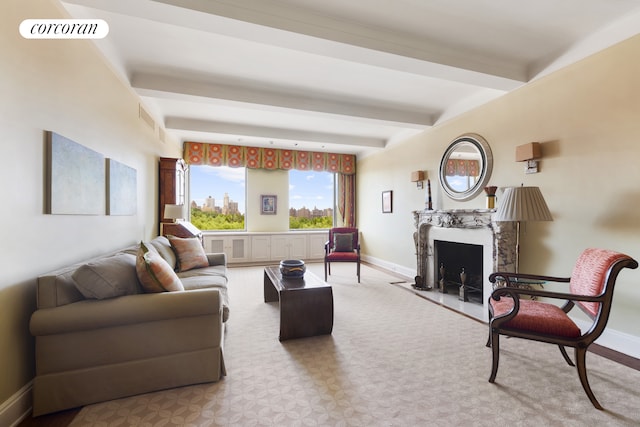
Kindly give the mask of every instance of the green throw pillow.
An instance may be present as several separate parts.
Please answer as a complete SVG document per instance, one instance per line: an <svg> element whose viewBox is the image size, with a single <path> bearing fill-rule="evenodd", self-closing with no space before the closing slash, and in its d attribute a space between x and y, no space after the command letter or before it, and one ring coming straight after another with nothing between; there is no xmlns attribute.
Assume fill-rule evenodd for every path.
<svg viewBox="0 0 640 427"><path fill-rule="evenodd" d="M351 252L354 250L353 245L353 233L333 233L334 246L333 250L336 252Z"/></svg>

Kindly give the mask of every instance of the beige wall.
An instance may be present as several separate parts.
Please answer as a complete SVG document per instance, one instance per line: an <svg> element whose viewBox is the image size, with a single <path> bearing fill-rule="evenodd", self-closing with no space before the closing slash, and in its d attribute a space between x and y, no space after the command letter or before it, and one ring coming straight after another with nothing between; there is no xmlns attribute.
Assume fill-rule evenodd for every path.
<svg viewBox="0 0 640 427"><path fill-rule="evenodd" d="M411 269L416 265L412 234L414 229L411 211L424 208L424 193L409 181L412 170L428 170L433 188L434 207L440 209L485 208L485 195L463 203L452 201L440 192L437 175L440 159L449 143L460 134L474 132L483 136L490 144L495 161L490 185L505 186L527 185L540 187L555 219L552 223L528 223L522 236L521 271L554 275L569 276L575 259L584 248L594 246L618 250L640 259L640 133L640 35L525 86L499 99L455 119L438 125L406 142L358 162L358 223L363 235L363 254ZM609 328L640 338L640 270L625 270L618 281ZM515 162L515 147L531 141L541 141L544 155L538 174L524 175L524 164ZM380 214L380 193L385 190L394 190L394 214Z"/></svg>
<svg viewBox="0 0 640 427"><path fill-rule="evenodd" d="M248 232L280 232L289 230L289 175L287 170L275 170L253 169L247 168L247 182L246 189L247 193L246 226ZM273 195L277 196L276 215L261 215L261 195Z"/></svg>
<svg viewBox="0 0 640 427"><path fill-rule="evenodd" d="M64 17L54 0L6 0L0 3L0 94L0 119L2 132L0 144L2 199L0 214L3 234L0 292L0 404L5 401L30 382L34 375L34 345L28 327L29 318L35 307L35 276L68 263L131 244L140 239L150 237L156 230L158 156L181 156L178 143L161 143L157 136L158 130L153 131L138 118L138 98L111 72L90 41L57 40L25 40L18 34L18 26L23 19L41 17L53 18ZM54 131L137 170L137 214L132 216L106 216L44 215L44 130Z"/></svg>

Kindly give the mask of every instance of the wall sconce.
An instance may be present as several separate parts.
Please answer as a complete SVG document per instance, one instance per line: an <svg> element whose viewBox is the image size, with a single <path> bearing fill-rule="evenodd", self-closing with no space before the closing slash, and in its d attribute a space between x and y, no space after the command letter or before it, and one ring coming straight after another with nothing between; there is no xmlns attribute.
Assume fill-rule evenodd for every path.
<svg viewBox="0 0 640 427"><path fill-rule="evenodd" d="M411 182L416 182L417 184L417 188L422 190L423 186L423 182L425 179L425 172L423 171L415 171L411 173Z"/></svg>
<svg viewBox="0 0 640 427"><path fill-rule="evenodd" d="M525 173L527 174L538 173L538 159L542 157L542 152L540 143L536 142L532 142L516 147L516 161L520 162L525 161Z"/></svg>

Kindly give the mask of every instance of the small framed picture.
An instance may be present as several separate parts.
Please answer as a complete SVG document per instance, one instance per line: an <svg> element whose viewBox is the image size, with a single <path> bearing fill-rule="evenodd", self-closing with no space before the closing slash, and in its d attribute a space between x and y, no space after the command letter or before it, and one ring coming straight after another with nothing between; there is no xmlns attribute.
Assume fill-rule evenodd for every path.
<svg viewBox="0 0 640 427"><path fill-rule="evenodd" d="M277 211L277 195L261 195L261 214L266 215L275 215Z"/></svg>
<svg viewBox="0 0 640 427"><path fill-rule="evenodd" d="M392 213L392 191L383 191L382 194L382 213Z"/></svg>

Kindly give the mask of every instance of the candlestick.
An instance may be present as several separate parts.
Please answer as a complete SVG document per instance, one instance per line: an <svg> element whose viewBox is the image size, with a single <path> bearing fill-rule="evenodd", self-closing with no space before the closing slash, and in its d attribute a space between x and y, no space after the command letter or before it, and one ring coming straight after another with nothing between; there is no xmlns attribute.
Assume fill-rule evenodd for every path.
<svg viewBox="0 0 640 427"><path fill-rule="evenodd" d="M431 188L430 179L428 179L427 182L427 196L428 194L427 203L427 210L432 210L432 201Z"/></svg>

